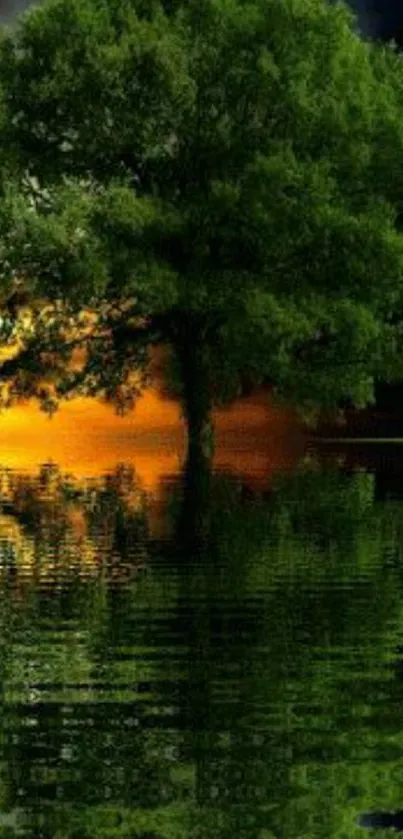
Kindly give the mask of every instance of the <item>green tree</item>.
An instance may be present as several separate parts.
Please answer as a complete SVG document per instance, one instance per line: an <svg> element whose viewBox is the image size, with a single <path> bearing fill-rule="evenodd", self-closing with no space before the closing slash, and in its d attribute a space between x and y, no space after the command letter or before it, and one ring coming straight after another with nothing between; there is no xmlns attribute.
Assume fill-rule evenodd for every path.
<svg viewBox="0 0 403 839"><path fill-rule="evenodd" d="M169 344L178 376L191 449L207 451L211 446L211 406L238 393L241 373L271 381L276 392L309 409L348 402L360 407L372 401L375 378L400 371L403 274L403 239L399 230L403 137L400 101L403 70L392 50L362 42L354 31L353 17L342 4L329 5L323 0L195 0L188 2L160 0L48 0L22 17L17 29L2 34L0 50L2 188L0 236L4 343L18 341L18 353L2 365L3 403L34 395L50 410L60 398L79 393L103 395L123 410L131 406L146 378L148 351L153 344ZM21 318L21 306L31 302L31 321Z"/></svg>

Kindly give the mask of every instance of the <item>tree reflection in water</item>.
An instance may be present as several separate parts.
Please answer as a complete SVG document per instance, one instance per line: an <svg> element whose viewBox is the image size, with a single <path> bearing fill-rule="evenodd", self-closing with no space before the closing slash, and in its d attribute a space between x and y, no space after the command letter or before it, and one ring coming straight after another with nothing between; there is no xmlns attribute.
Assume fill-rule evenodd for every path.
<svg viewBox="0 0 403 839"><path fill-rule="evenodd" d="M46 465L33 477L4 470L0 476L0 758L0 837L8 837L15 827L22 836L58 839L152 839L280 839L363 837L359 813L398 811L403 747L403 686L397 670L397 652L403 636L402 565L388 560L403 551L403 520L400 501L377 501L375 475L362 472L347 474L312 464L276 479L269 492L246 492L242 481L189 464L181 480L165 481L157 498L146 497L133 470L122 468L99 479L79 482L65 476L53 465Z"/></svg>
<svg viewBox="0 0 403 839"><path fill-rule="evenodd" d="M0 519L2 558L1 568L5 574L13 565L6 551L17 551L25 573L21 576L28 579L29 568L37 580L83 576L103 573L109 581L117 577L122 579L144 566L147 558L145 545L147 536L146 495L137 482L133 468L122 467L98 480L77 482L61 474L54 464L45 464L36 477L9 471L0 472L0 494L2 515Z"/></svg>

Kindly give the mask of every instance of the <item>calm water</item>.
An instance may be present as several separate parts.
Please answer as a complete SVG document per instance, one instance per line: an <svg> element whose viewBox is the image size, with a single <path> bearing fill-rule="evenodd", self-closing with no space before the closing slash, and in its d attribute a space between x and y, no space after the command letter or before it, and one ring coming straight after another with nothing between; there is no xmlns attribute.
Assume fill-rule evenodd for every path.
<svg viewBox="0 0 403 839"><path fill-rule="evenodd" d="M279 474L257 490L226 474L190 474L166 480L152 496L145 494L133 468L123 467L96 479L76 481L49 463L30 476L0 468L0 837L46 837L50 839L152 839L352 839L376 834L357 825L361 814L373 810L389 812L403 807L403 457L397 452L376 458L352 457L351 451L319 459L313 452L298 469Z"/></svg>

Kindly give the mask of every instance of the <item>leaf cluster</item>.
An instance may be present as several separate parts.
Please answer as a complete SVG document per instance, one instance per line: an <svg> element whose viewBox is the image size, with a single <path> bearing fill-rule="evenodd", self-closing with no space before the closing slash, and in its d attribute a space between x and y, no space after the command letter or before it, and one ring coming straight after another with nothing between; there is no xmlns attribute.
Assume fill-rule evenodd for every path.
<svg viewBox="0 0 403 839"><path fill-rule="evenodd" d="M142 342L168 341L179 352L178 324L187 316L200 324L192 340L205 342L205 364L213 380L223 357L228 381L244 370L257 378L267 377L286 397L305 404L368 403L378 378L401 375L403 292L403 242L401 231L403 152L403 64L394 50L361 41L354 30L353 17L342 4L328 6L323 0L204 0L200 3L87 0L48 0L24 16L15 31L2 33L0 48L0 140L4 169L0 216L1 280L6 293L21 276L30 294L103 315L107 306L122 307L120 335L131 317L126 356L133 362L134 318L140 319ZM112 375L112 392L120 374Z"/></svg>

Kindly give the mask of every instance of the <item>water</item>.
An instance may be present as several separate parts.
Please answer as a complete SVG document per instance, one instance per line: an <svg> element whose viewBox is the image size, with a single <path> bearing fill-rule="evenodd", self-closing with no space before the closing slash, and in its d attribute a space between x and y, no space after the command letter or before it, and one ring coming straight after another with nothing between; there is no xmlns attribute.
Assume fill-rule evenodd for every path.
<svg viewBox="0 0 403 839"><path fill-rule="evenodd" d="M350 452L311 453L300 466L251 487L242 479L223 473L167 477L153 494L146 493L133 468L123 466L96 478L75 480L50 463L29 474L0 468L0 839L17 836L74 839L339 839L391 836L389 828L374 833L359 822L370 811L390 813L403 808L403 462L398 452L392 460L354 458Z"/></svg>

